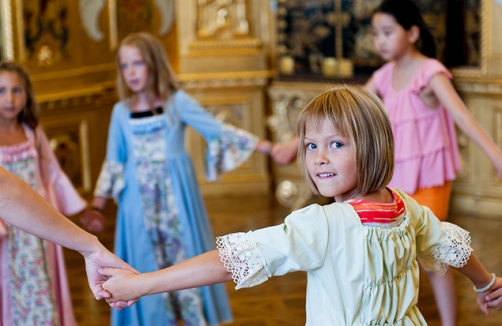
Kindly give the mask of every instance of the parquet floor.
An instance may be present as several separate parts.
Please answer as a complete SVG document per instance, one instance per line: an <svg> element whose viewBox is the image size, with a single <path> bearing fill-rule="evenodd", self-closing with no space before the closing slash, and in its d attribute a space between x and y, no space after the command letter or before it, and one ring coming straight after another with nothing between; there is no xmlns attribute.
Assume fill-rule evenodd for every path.
<svg viewBox="0 0 502 326"><path fill-rule="evenodd" d="M281 277L273 278L265 283L254 288L235 291L231 283L226 284L234 315L234 321L231 325L254 326L305 325L305 293L306 279L304 273L294 273ZM285 208L280 206L271 195L262 197L230 198L206 198L206 204L215 235L221 235L233 232L250 230L280 223L289 211ZM76 317L80 326L109 325L109 309L105 302L95 300L88 288L82 258L78 253L66 250L66 259L72 293L72 298ZM480 259L491 272L502 276L502 221L480 217L462 216L452 216L449 220L471 231L473 248ZM456 271L460 316L459 326L502 326L502 312L493 311L489 317L484 316L477 307L472 286L467 278ZM439 326L440 324L429 283L422 278L419 306L430 326ZM106 213L108 217L107 231L97 235L108 248L112 249L114 224L114 207L110 202Z"/></svg>

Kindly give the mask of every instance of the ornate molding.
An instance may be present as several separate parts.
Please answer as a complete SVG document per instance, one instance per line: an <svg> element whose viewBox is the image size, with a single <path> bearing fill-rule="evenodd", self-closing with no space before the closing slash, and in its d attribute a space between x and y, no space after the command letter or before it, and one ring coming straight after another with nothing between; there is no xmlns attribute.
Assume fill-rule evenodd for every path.
<svg viewBox="0 0 502 326"><path fill-rule="evenodd" d="M272 75L271 71L251 71L247 72L220 73L210 73L188 74L179 74L178 77L181 86L186 89L209 88L247 87L260 87L267 86Z"/></svg>
<svg viewBox="0 0 502 326"><path fill-rule="evenodd" d="M213 50L236 49L245 48L260 49L263 43L259 39L253 38L247 38L245 39L219 40L198 40L191 43L190 42L189 49L199 51L204 50Z"/></svg>
<svg viewBox="0 0 502 326"><path fill-rule="evenodd" d="M192 79L180 81L181 86L186 89L209 88L239 87L260 86L265 86L269 83L267 78L223 78L221 79L201 79L203 80Z"/></svg>
<svg viewBox="0 0 502 326"><path fill-rule="evenodd" d="M457 91L467 93L485 94L496 95L502 95L502 81L498 82L455 82L454 84Z"/></svg>
<svg viewBox="0 0 502 326"><path fill-rule="evenodd" d="M66 108L69 106L75 106L88 105L95 102L103 96L100 94L86 94L88 95L71 96L52 99L47 99L43 101L38 102L40 110L54 110L62 108Z"/></svg>

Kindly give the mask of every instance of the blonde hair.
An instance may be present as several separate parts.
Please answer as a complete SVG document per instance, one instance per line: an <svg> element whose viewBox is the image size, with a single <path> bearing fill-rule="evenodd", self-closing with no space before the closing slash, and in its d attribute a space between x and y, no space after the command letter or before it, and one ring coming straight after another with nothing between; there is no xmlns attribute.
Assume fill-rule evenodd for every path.
<svg viewBox="0 0 502 326"><path fill-rule="evenodd" d="M297 128L300 139L298 156L310 188L318 195L319 191L308 173L306 165L306 149L304 145L306 128L307 125L318 128L327 120L334 128L344 136L349 138L354 147L357 176L358 180L357 187L360 194L365 195L385 187L391 180L394 169L394 141L390 122L382 102L377 96L359 87L343 85L334 88L321 94L312 100L301 112L298 117Z"/></svg>
<svg viewBox="0 0 502 326"><path fill-rule="evenodd" d="M170 98L171 94L177 91L179 88L177 80L172 68L169 63L165 50L160 41L151 34L142 32L130 34L122 40L116 57L117 73L116 85L120 100L124 101L133 95L126 83L121 72L120 55L120 49L126 46L137 48L146 64L148 71L148 75L147 86L150 90L150 95L149 102L153 109L154 96L159 98L164 101Z"/></svg>
<svg viewBox="0 0 502 326"><path fill-rule="evenodd" d="M20 65L16 63L7 61L2 61L0 64L0 73L7 71L8 72L15 73L21 79L26 97L26 101L22 111L18 115L17 119L19 123L23 123L29 126L30 128L35 129L38 124L38 114L39 112L37 102L36 103L34 92L28 72Z"/></svg>

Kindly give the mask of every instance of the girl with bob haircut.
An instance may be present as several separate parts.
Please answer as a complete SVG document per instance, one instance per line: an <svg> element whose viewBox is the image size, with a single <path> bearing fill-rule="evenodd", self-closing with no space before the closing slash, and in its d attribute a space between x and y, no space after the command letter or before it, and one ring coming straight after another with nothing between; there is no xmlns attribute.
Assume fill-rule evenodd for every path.
<svg viewBox="0 0 502 326"><path fill-rule="evenodd" d="M108 301L113 304L114 300L133 300L145 295L235 280L237 289L254 286L264 282L270 277L297 271L306 271L308 276L306 312L306 325L427 325L417 306L419 271L417 258L428 268L443 274L449 265L456 268L473 282L478 305L484 313L489 314L489 308L502 309L502 279L487 272L472 252L468 232L455 225L438 220L428 208L419 205L402 191L385 187L393 172L393 144L390 123L380 100L363 89L347 86L340 86L318 96L299 114L298 131L302 141L300 153L302 164L313 190L324 196L334 198L336 202L323 206L315 204L296 211L287 216L283 224L244 233L236 233L216 238L218 249L165 269L140 275L111 268L99 269L101 274L110 278L102 286L113 295Z"/></svg>
<svg viewBox="0 0 502 326"><path fill-rule="evenodd" d="M354 88L350 97L341 92L326 92L319 95L316 101L311 101L298 118L297 127L300 138L300 144L304 143L306 126L310 124L319 128L326 119L337 130L345 136L349 137L352 143L361 144L354 148L359 190L363 196L386 186L392 177L394 164L393 141L392 131L389 127L388 119L384 109L377 97L366 92L361 92L359 88ZM320 194L314 182L308 173L306 165L306 150L305 146L299 146L298 154L307 182L314 194ZM374 102L369 102L367 96L372 97ZM325 105L325 103L332 103L337 105Z"/></svg>
<svg viewBox="0 0 502 326"><path fill-rule="evenodd" d="M115 254L140 272L149 272L171 266L202 253L214 249L213 236L191 160L185 148L185 130L188 125L201 134L207 143L206 158L206 180L216 181L220 174L238 167L255 151L268 154L272 144L245 131L220 122L184 91L180 89L163 47L159 40L147 33L136 33L128 36L121 42L117 55L117 84L120 100L114 107L109 129L106 159L96 186L92 205L83 215L82 222L88 231L100 231L104 229L104 218L102 212L108 198L114 198L118 205L115 242ZM142 298L136 305L121 311L112 310L112 325L150 326L161 325L178 325L178 318L186 325L216 325L233 320L224 285L219 285Z"/></svg>

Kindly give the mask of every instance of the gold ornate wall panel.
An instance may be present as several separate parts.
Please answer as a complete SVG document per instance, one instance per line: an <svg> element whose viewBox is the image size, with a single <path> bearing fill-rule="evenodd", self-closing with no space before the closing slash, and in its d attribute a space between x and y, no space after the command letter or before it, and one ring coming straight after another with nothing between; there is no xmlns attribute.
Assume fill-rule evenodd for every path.
<svg viewBox="0 0 502 326"><path fill-rule="evenodd" d="M176 7L177 17L183 17L183 20L179 20L180 50L180 73L200 73L216 71L221 72L267 70L270 52L269 37L270 14L268 1L260 0L176 0Z"/></svg>
<svg viewBox="0 0 502 326"><path fill-rule="evenodd" d="M456 213L469 214L483 216L491 216L495 218L500 218L500 212L502 208L502 183L498 178L495 170L489 159L479 148L464 136L459 136L459 142L462 158L463 170L454 183L451 207L452 211ZM502 80L495 78L475 78L471 79L456 80L455 86L473 115L484 127L498 145L502 148Z"/></svg>
<svg viewBox="0 0 502 326"><path fill-rule="evenodd" d="M184 89L197 99L205 108L219 119L246 130L262 138L266 138L265 130L264 89L267 83L267 78L243 79L234 78L225 80L185 80L182 84ZM187 145L194 162L202 192L204 196L267 194L270 190L270 180L268 170L267 159L264 155L256 153L237 169L224 174L219 182L206 182L204 178L204 153L206 144L202 137L190 129L187 135Z"/></svg>
<svg viewBox="0 0 502 326"><path fill-rule="evenodd" d="M113 86L116 73L115 68L115 56L117 43L130 32L145 31L151 32L165 42L171 60L177 68L176 30L174 24L174 0L60 0L56 1L28 0L2 0L2 50L4 58L17 61L26 66L32 76L37 94L45 94L101 85L105 87Z"/></svg>
<svg viewBox="0 0 502 326"><path fill-rule="evenodd" d="M179 56L179 77L183 88L193 95L208 110L232 123L261 137L266 137L266 126L264 118L266 111L266 90L271 74L269 67L270 19L269 2L264 0L177 0L175 4L176 9ZM264 193L269 192L270 184L267 162L267 157L260 154L253 154L252 158L237 169L223 175L219 183L206 183L203 177L203 159L205 142L193 132L188 134L187 146L193 157L202 191L204 195L219 195Z"/></svg>

